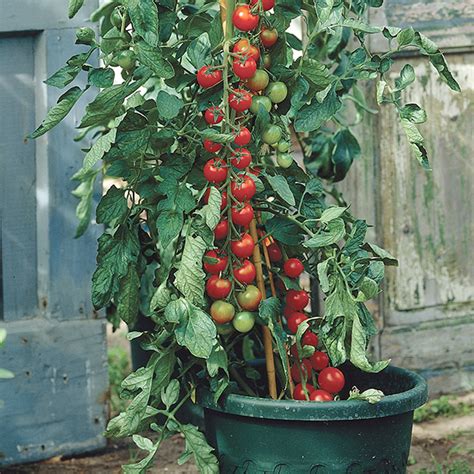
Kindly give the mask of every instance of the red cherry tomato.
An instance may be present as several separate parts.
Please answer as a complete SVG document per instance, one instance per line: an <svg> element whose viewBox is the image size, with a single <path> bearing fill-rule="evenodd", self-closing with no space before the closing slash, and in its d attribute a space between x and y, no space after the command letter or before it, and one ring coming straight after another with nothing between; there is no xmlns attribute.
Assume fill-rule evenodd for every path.
<svg viewBox="0 0 474 474"><path fill-rule="evenodd" d="M287 318L293 313L296 311L291 307L287 306L286 305L283 309L283 315Z"/></svg>
<svg viewBox="0 0 474 474"><path fill-rule="evenodd" d="M205 139L203 143L205 150L211 153L215 153L222 149L222 144L213 142L211 140Z"/></svg>
<svg viewBox="0 0 474 474"><path fill-rule="evenodd" d="M233 274L235 279L241 283L246 284L250 284L255 280L256 274L256 270L254 264L250 260L246 259L241 264L234 267Z"/></svg>
<svg viewBox="0 0 474 474"><path fill-rule="evenodd" d="M242 309L250 311L256 311L262 299L262 295L260 291L256 286L252 285L248 285L245 290L237 294L237 300Z"/></svg>
<svg viewBox="0 0 474 474"><path fill-rule="evenodd" d="M304 267L302 263L299 259L295 258L289 258L284 264L283 268L286 275L291 278L295 278L299 277L304 270Z"/></svg>
<svg viewBox="0 0 474 474"><path fill-rule="evenodd" d="M300 371L304 375L306 380L311 376L312 368L311 363L308 359L304 359L300 362L298 361L291 367L290 372L293 380L298 383L302 381Z"/></svg>
<svg viewBox="0 0 474 474"><path fill-rule="evenodd" d="M205 111L204 116L206 122L210 125L214 125L219 123L223 120L224 116L222 111L219 107L215 106L211 106Z"/></svg>
<svg viewBox="0 0 474 474"><path fill-rule="evenodd" d="M324 402L333 401L333 395L332 395L328 392L324 390L319 389L315 389L310 395L310 400L313 401L320 402Z"/></svg>
<svg viewBox="0 0 474 474"><path fill-rule="evenodd" d="M308 400L310 395L315 389L311 384L307 383L305 384L307 393L308 395L308 399L307 397L302 383L298 383L294 388L293 394L293 398L296 400L304 401Z"/></svg>
<svg viewBox="0 0 474 474"><path fill-rule="evenodd" d="M313 367L315 371L320 371L328 367L329 363L329 359L328 355L324 352L319 351L315 351L313 355L310 358Z"/></svg>
<svg viewBox="0 0 474 474"><path fill-rule="evenodd" d="M292 334L296 334L299 325L304 321L308 319L308 318L304 313L298 312L293 312L287 319L287 325L289 330Z"/></svg>
<svg viewBox="0 0 474 474"><path fill-rule="evenodd" d="M258 177L261 173L261 168L257 167L251 167L253 168L249 169L249 173L253 174L253 175Z"/></svg>
<svg viewBox="0 0 474 474"><path fill-rule="evenodd" d="M242 170L248 167L252 161L252 157L248 149L244 148L238 148L231 154L231 165L238 169Z"/></svg>
<svg viewBox="0 0 474 474"><path fill-rule="evenodd" d="M247 227L250 223L254 217L254 212L252 206L248 203L243 205L241 204L232 206L231 212L231 216L232 222L236 225Z"/></svg>
<svg viewBox="0 0 474 474"><path fill-rule="evenodd" d="M227 205L228 200L227 197L227 193L226 191L222 191L221 194L221 204L220 209L223 210ZM208 188L204 194L203 197L204 203L207 204L209 200L210 192L210 188Z"/></svg>
<svg viewBox="0 0 474 474"><path fill-rule="evenodd" d="M251 140L251 133L247 127L241 127L239 133L235 136L234 143L239 146L241 147L247 145Z"/></svg>
<svg viewBox="0 0 474 474"><path fill-rule="evenodd" d="M206 252L205 256L211 258L219 260L217 263L210 263L204 262L203 266L204 266L205 271L211 274L218 274L225 270L228 261L228 257L219 255L216 251L213 250Z"/></svg>
<svg viewBox="0 0 474 474"><path fill-rule="evenodd" d="M212 68L208 66L204 66L200 68L197 74L197 80L200 86L204 88L208 88L212 87L221 81L222 81L222 71L218 69Z"/></svg>
<svg viewBox="0 0 474 474"><path fill-rule="evenodd" d="M292 308L297 311L303 310L309 302L309 297L307 292L303 290L288 290L286 297L286 302L287 306Z"/></svg>
<svg viewBox="0 0 474 474"><path fill-rule="evenodd" d="M212 275L206 283L206 292L210 298L215 300L224 299L229 295L232 286L230 281L228 279L222 278L216 275Z"/></svg>
<svg viewBox="0 0 474 474"><path fill-rule="evenodd" d="M222 219L217 225L214 230L215 239L218 240L222 240L226 238L228 236L229 232L229 225L227 219Z"/></svg>
<svg viewBox="0 0 474 474"><path fill-rule="evenodd" d="M252 97L250 93L242 89L235 89L229 96L229 104L231 108L238 112L243 112L249 109L251 105L252 101Z"/></svg>
<svg viewBox="0 0 474 474"><path fill-rule="evenodd" d="M210 313L212 318L216 324L225 324L230 322L234 317L235 313L235 309L232 304L222 300L217 300L211 305L210 309Z"/></svg>
<svg viewBox="0 0 474 474"><path fill-rule="evenodd" d="M239 240L231 240L231 250L234 255L239 258L249 258L253 253L255 245L253 239L249 233L244 233Z"/></svg>
<svg viewBox="0 0 474 474"><path fill-rule="evenodd" d="M290 353L294 358L298 360L300 359L297 346L295 342L290 348Z"/></svg>
<svg viewBox="0 0 474 474"><path fill-rule="evenodd" d="M257 28L259 21L259 15L252 14L251 10L249 5L240 5L233 11L232 21L233 25L237 28L242 31L251 31Z"/></svg>
<svg viewBox="0 0 474 474"><path fill-rule="evenodd" d="M310 331L306 331L301 340L302 345L306 345L316 347L318 344L318 336L314 333Z"/></svg>
<svg viewBox="0 0 474 474"><path fill-rule="evenodd" d="M243 174L239 174L231 183L231 193L238 201L242 202L250 200L254 196L256 192L256 187L255 183L252 178Z"/></svg>
<svg viewBox="0 0 474 474"><path fill-rule="evenodd" d="M261 2L263 10L267 11L272 9L273 8L275 4L275 0L261 0ZM259 0L251 0L250 4L253 6L259 3Z"/></svg>
<svg viewBox="0 0 474 474"><path fill-rule="evenodd" d="M238 58L233 61L233 70L236 76L242 80L249 79L254 75L257 69L257 65L255 60L252 58L241 57L243 58Z"/></svg>
<svg viewBox="0 0 474 474"><path fill-rule="evenodd" d="M332 367L327 367L321 371L318 377L318 384L320 388L332 394L336 394L342 390L345 384L345 378L343 374L339 369Z"/></svg>
<svg viewBox="0 0 474 474"><path fill-rule="evenodd" d="M282 253L277 243L273 242L267 248L269 256L271 262L275 263L281 261L282 257Z"/></svg>
<svg viewBox="0 0 474 474"><path fill-rule="evenodd" d="M244 38L236 42L233 48L233 52L242 56L254 59L257 64L260 58L260 53L257 47L251 44L248 39Z"/></svg>
<svg viewBox="0 0 474 474"><path fill-rule="evenodd" d="M278 38L278 33L276 29L269 29L265 27L262 27L262 29L260 33L260 39L264 47L269 48L270 48L277 42Z"/></svg>
<svg viewBox="0 0 474 474"><path fill-rule="evenodd" d="M212 183L220 183L226 180L228 172L227 163L223 160L218 158L215 158L208 160L204 167L203 173L206 180Z"/></svg>

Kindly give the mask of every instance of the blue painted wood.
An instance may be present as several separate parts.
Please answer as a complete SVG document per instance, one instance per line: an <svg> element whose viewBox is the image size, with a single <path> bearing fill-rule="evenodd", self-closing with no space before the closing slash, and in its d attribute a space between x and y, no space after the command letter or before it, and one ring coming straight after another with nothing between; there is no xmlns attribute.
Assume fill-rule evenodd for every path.
<svg viewBox="0 0 474 474"><path fill-rule="evenodd" d="M0 189L2 260L3 311L0 317L7 321L33 316L37 313L36 236L36 176L34 143L25 142L24 138L35 125L34 36L0 38L0 128L1 132L0 149L1 184Z"/></svg>
<svg viewBox="0 0 474 474"><path fill-rule="evenodd" d="M66 321L59 323L39 318L35 320L9 323L6 345L0 351L0 367L7 367L15 373L15 379L0 380L0 397L4 402L4 406L0 411L0 466L16 463L33 461L61 454L70 454L98 448L106 445L102 434L107 415L105 402L108 391L105 328L105 323L100 320L84 320Z"/></svg>
<svg viewBox="0 0 474 474"><path fill-rule="evenodd" d="M75 130L86 99L51 133L35 141L24 141L24 137L43 119L48 108L55 104L62 91L46 87L42 82L64 64L65 60L84 49L74 45L75 24L82 24L97 5L97 0L88 0L86 9L73 23L66 23L67 2L60 0L0 0L0 162L1 166L0 247L1 252L0 321L7 330L7 343L0 353L0 367L10 368L16 375L15 379L0 381L0 399L6 403L0 411L0 466L42 459L61 454L71 454L99 448L106 444L103 436L106 420L108 387L105 324L93 310L90 301L90 281L95 262L96 240L100 229L92 227L85 236L77 240L73 239L77 223L75 215L76 199L70 194L75 185L69 179L81 165L83 157L82 147L87 147L89 143L74 143ZM75 84L84 87L84 73Z"/></svg>

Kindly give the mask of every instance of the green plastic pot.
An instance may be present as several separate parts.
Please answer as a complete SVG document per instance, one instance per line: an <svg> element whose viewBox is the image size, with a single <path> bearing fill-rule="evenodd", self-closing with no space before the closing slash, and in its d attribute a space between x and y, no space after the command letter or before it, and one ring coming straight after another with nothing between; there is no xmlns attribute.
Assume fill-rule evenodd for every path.
<svg viewBox="0 0 474 474"><path fill-rule="evenodd" d="M201 395L201 404L204 408L206 438L215 448L220 461L220 472L237 474L270 473L286 474L389 473L405 473L410 448L414 409L422 405L427 400L427 385L424 379L415 373L400 368L390 367L378 374L369 374L354 370L345 370L347 382L345 392L355 385L362 391L371 387L383 390L386 395L380 402L373 404L363 401L312 402L294 401L279 401L235 395L228 395L217 406L213 401L211 394L206 392Z"/></svg>

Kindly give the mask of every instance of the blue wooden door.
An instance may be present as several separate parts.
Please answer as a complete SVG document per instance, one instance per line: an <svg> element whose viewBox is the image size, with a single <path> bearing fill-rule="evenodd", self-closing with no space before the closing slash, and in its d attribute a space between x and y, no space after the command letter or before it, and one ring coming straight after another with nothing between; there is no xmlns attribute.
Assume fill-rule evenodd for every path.
<svg viewBox="0 0 474 474"><path fill-rule="evenodd" d="M94 1L89 1L86 9L72 23L67 18L67 2L62 0L0 0L0 326L8 331L6 344L0 352L0 366L15 372L15 379L0 381L0 398L4 403L0 411L0 466L50 457L58 454L78 452L104 446L102 434L106 422L107 376L105 323L90 305L90 279L94 266L97 231L92 229L81 239L75 241L75 198L70 194L75 185L69 179L82 162L81 144L73 143L80 107L50 134L34 142L25 138L45 115L46 110L54 104L61 92L46 87L42 82L71 56L80 52L80 47L74 46L75 28L84 23L94 7Z"/></svg>

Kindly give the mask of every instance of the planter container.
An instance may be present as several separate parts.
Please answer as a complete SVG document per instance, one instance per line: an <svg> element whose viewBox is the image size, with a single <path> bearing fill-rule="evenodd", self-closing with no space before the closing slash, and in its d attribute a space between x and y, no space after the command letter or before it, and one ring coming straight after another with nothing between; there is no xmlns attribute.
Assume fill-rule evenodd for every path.
<svg viewBox="0 0 474 474"><path fill-rule="evenodd" d="M214 404L209 393L202 393L201 403L204 408L206 435L208 440L216 449L222 473L249 474L255 473L302 474L373 473L405 473L410 448L414 409L422 405L427 400L427 384L421 376L400 368L390 367L378 374L368 374L352 369L344 368L347 381L343 397L354 384L362 391L369 388L381 389L386 395L379 403L371 404L365 401L312 402L280 401L229 394L219 405Z"/></svg>

